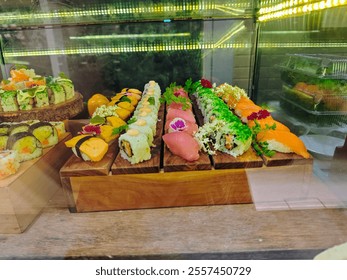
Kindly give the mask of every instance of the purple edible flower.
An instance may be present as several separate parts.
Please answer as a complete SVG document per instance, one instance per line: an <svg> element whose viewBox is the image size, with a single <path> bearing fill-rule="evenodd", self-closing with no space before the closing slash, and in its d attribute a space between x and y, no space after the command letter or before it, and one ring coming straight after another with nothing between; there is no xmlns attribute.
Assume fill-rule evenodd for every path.
<svg viewBox="0 0 347 280"><path fill-rule="evenodd" d="M173 130L178 131L182 131L186 129L187 128L185 120L180 118L176 118L174 119L170 122L170 126Z"/></svg>

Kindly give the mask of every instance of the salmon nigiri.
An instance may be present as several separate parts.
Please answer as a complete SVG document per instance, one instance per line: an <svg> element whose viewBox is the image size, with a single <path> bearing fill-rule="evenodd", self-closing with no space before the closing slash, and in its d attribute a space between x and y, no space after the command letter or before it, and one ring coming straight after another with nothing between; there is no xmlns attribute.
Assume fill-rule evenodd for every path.
<svg viewBox="0 0 347 280"><path fill-rule="evenodd" d="M268 142L268 149L284 153L295 153L305 158L309 158L310 156L302 140L294 134L288 131L278 130L265 130L267 131L262 131L257 134L257 141L262 142Z"/></svg>
<svg viewBox="0 0 347 280"><path fill-rule="evenodd" d="M279 130L290 131L290 130L288 127L281 123L275 120L270 116L262 119L257 119L257 121L262 129L266 129L266 126L272 127L274 124L276 125L275 130ZM247 125L251 128L253 128L256 124L254 120L248 120L248 121Z"/></svg>

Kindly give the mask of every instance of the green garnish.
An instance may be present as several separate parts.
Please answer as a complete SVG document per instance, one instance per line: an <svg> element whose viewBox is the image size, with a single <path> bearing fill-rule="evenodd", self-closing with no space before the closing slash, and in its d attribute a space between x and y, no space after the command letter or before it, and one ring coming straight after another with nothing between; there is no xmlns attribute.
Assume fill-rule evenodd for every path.
<svg viewBox="0 0 347 280"><path fill-rule="evenodd" d="M120 133L128 128L128 125L124 125L117 128L114 128L112 132L112 135L115 135Z"/></svg>
<svg viewBox="0 0 347 280"><path fill-rule="evenodd" d="M127 102L131 103L131 100L125 95L121 97L120 100L116 103L123 102Z"/></svg>
<svg viewBox="0 0 347 280"><path fill-rule="evenodd" d="M255 118L254 123L255 121L255 126L252 127L252 145L258 156L259 155L264 155L270 157L272 157L276 152L268 148L268 143L266 142L257 141L257 134L261 132L261 131L274 130L276 129L276 125L275 123L271 126L270 126L266 124L265 128L262 128L257 120Z"/></svg>
<svg viewBox="0 0 347 280"><path fill-rule="evenodd" d="M191 101L187 98L181 96L177 96L173 93L177 90L182 89L184 89L180 86L176 86L176 83L171 83L169 87L166 88L166 91L165 91L160 99L161 104L162 103L166 102L168 106L169 105L172 103L177 103L182 104L182 109L185 110L191 107L190 106Z"/></svg>
<svg viewBox="0 0 347 280"><path fill-rule="evenodd" d="M150 97L149 96L148 101L150 105L155 105L155 101L154 97Z"/></svg>
<svg viewBox="0 0 347 280"><path fill-rule="evenodd" d="M128 120L127 124L129 125L136 122L137 121L136 117L133 116L133 117Z"/></svg>
<svg viewBox="0 0 347 280"><path fill-rule="evenodd" d="M90 123L94 125L98 125L98 124L100 125L105 124L105 120L106 122L105 118L98 115L96 115L90 119Z"/></svg>

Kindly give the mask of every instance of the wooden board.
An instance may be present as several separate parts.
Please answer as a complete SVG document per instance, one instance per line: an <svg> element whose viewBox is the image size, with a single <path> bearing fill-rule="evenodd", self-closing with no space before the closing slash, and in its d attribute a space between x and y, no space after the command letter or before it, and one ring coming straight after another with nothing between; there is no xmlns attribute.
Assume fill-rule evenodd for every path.
<svg viewBox="0 0 347 280"><path fill-rule="evenodd" d="M237 157L234 157L230 155L218 151L215 153L217 154L212 156L212 161L215 169L246 168L254 168L261 167L263 166L263 162L262 158L258 156L252 148L251 148L243 154Z"/></svg>
<svg viewBox="0 0 347 280"><path fill-rule="evenodd" d="M104 211L113 210L141 209L150 208L169 207L228 204L241 203L252 203L251 195L248 188L247 176L244 170L239 169L237 170L221 170L170 172L164 173L131 174L112 176L89 176L71 177L63 182L71 189L70 200L76 202L72 207L74 212Z"/></svg>
<svg viewBox="0 0 347 280"><path fill-rule="evenodd" d="M200 156L198 160L193 162L189 162L182 158L171 153L169 149L168 149L166 145L164 145L163 158L163 169L165 172L182 171L187 171L210 170L212 169L211 160L209 156L205 153L200 153Z"/></svg>
<svg viewBox="0 0 347 280"><path fill-rule="evenodd" d="M83 96L79 92L75 92L75 96L71 99L63 103L55 104L39 108L34 108L30 110L22 111L0 112L0 122L17 122L27 120L53 121L62 121L73 117L77 115L84 110L83 100Z"/></svg>
<svg viewBox="0 0 347 280"><path fill-rule="evenodd" d="M163 119L164 115L164 105L162 105L158 113L158 120L156 130L156 134L153 141L154 147L151 148L151 159L137 164L132 164L127 160L121 157L121 153L118 153L115 160L111 167L111 172L113 175L120 174L128 174L151 173L156 173L160 171L161 157L161 148L163 128L164 123Z"/></svg>
<svg viewBox="0 0 347 280"><path fill-rule="evenodd" d="M263 155L262 158L264 162L265 165L269 167L274 166L279 166L296 165L313 164L313 157L311 156L310 158L306 159L299 155L292 153L282 153L276 152L275 156L269 157Z"/></svg>
<svg viewBox="0 0 347 280"><path fill-rule="evenodd" d="M97 162L85 161L81 159L74 155L70 148L70 157L61 169L60 173L62 177L79 176L89 176L104 175L108 175L110 171L111 166L119 150L118 145L118 137L110 144L107 152L103 159Z"/></svg>
<svg viewBox="0 0 347 280"><path fill-rule="evenodd" d="M71 133L66 133L60 139L59 143L53 147L44 149L42 157L21 163L20 167L17 173L6 178L0 181L0 233L21 233L34 221L44 207L61 186L59 174L59 170L69 156L68 150L63 143L71 138Z"/></svg>

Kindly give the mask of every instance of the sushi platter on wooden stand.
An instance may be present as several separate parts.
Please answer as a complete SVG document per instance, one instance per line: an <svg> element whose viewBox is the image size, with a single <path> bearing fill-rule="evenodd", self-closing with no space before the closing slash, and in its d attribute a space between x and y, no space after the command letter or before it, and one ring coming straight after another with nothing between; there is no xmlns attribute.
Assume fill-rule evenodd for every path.
<svg viewBox="0 0 347 280"><path fill-rule="evenodd" d="M283 154L279 153L271 159L258 156L254 150L250 149L238 158L219 152L212 156L202 153L197 161L189 162L177 156L173 155L163 143L162 138L164 127L164 105L159 112L159 121L150 160L137 164L131 164L120 156L117 139L112 143L106 156L98 163L88 163L72 155L61 169L60 174L63 189L66 195L70 212L87 212L172 207L216 205L252 203L252 198L247 179L246 168L277 168L272 166L300 164L312 164L312 159L304 160L299 156L292 154ZM197 113L197 119L202 118Z"/></svg>

